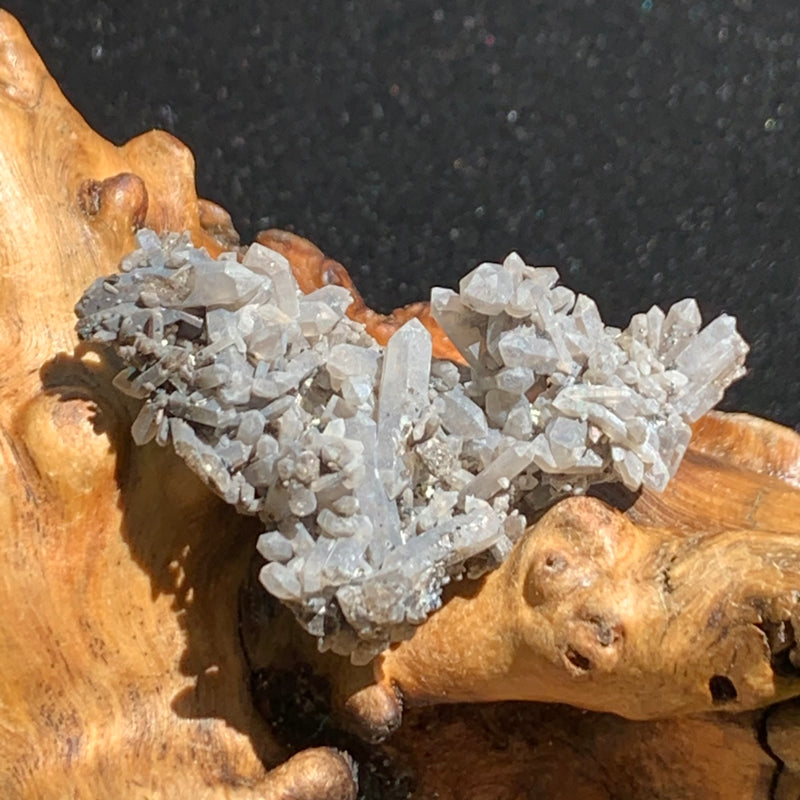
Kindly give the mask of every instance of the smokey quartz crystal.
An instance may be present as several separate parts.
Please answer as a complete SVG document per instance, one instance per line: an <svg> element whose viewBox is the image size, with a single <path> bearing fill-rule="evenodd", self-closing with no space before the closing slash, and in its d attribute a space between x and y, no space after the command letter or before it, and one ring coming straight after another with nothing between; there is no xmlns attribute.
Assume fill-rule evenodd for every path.
<svg viewBox="0 0 800 800"><path fill-rule="evenodd" d="M526 527L525 517L565 494L580 494L600 482L621 481L627 488L662 490L677 468L690 440L690 425L719 401L726 387L743 374L747 348L730 316L722 315L704 328L694 299L635 315L625 331L605 326L593 300L559 285L555 268L527 266L514 252L500 264L482 263L462 279L459 290L433 289L431 299L434 317L464 357L464 367L433 358L430 333L415 319L403 325L383 348L345 314L351 298L346 289L330 285L304 296L284 256L256 243L240 258L229 252L216 259L193 247L187 235L138 232L138 249L124 258L116 274L95 281L76 306L80 338L113 346L123 365L113 384L142 403L131 429L136 444L169 445L208 486L243 514L258 516L266 528L257 546L264 563L259 577L265 589L288 606L320 645L364 664L390 643L405 638L441 604L442 587L451 580L474 578L502 562Z"/></svg>

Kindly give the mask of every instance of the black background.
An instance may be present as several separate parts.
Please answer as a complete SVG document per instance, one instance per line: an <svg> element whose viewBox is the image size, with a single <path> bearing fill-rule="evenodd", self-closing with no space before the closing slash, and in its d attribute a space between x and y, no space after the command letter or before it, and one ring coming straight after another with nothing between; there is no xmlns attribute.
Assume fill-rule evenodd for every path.
<svg viewBox="0 0 800 800"><path fill-rule="evenodd" d="M730 391L723 407L747 410L797 426L800 367L798 305L800 298L800 7L795 0L572 0L541 2L456 2L292 0L93 2L78 0L0 0L23 24L65 93L98 132L119 143L152 127L166 128L187 143L196 155L198 192L228 208L245 242L260 228L278 226L298 231L348 267L370 303L383 310L427 296L431 285L450 285L481 260L498 260L514 248L530 262L556 264L566 285L594 296L609 324L625 325L632 312L695 295L707 319L723 310L736 315L751 346L750 375Z"/></svg>

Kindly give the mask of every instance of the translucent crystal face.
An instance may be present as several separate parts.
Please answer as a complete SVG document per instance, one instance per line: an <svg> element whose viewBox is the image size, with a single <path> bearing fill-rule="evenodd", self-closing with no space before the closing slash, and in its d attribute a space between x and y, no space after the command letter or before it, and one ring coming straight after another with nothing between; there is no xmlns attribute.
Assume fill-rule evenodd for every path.
<svg viewBox="0 0 800 800"><path fill-rule="evenodd" d="M331 285L303 296L284 257L256 243L240 263L229 253L217 260L192 247L187 236L138 233L139 248L124 259L117 274L94 282L76 307L81 338L112 344L125 366L113 383L122 391L144 401L131 429L136 444L169 444L212 489L243 514L258 515L267 527L257 547L266 562L259 577L267 590L290 607L303 627L318 639L320 646L365 662L392 642L408 636L440 603L443 584L463 576L473 578L501 563L525 529L525 512L540 509L564 493L581 493L594 483L617 480L631 488L663 489L688 446L691 423L717 403L728 384L742 374L747 347L725 314L703 329L695 300L680 301L665 314L656 307L634 316L626 331L605 327L593 301L559 285L556 269L529 267L513 252L502 264L482 264L461 280L460 291L432 290L432 314L465 358L467 368L433 359L430 334L416 319L404 325L384 349L344 314L352 298L345 289Z"/></svg>

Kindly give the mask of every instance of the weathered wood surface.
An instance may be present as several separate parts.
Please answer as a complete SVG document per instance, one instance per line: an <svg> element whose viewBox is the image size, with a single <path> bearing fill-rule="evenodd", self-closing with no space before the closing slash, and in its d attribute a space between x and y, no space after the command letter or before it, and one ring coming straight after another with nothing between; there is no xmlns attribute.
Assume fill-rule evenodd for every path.
<svg viewBox="0 0 800 800"><path fill-rule="evenodd" d="M72 306L92 279L113 270L139 226L188 231L213 253L236 246L236 237L225 211L196 197L191 153L170 135L153 131L117 148L94 133L62 96L15 20L0 11L0 555L4 567L0 581L0 796L6 798L188 797L347 798L355 795L350 762L333 748L317 747L292 755L275 737L250 695L251 669L309 646L281 625L254 630L252 614L240 620L239 591L249 578L256 527L211 496L170 451L132 447L128 432L134 408L111 387L107 354L77 345ZM797 786L797 713L792 700L765 712L758 709L799 693L795 632L800 578L799 505L800 445L794 433L750 417L713 414L699 423L692 448L676 480L663 496L644 494L622 514L591 498L562 503L542 519L503 568L449 601L411 640L383 654L372 673L321 658L317 666L331 675L338 701L369 735L385 733L401 719L396 691L407 705L403 724L379 753L412 775L417 797L464 798L745 798L790 797ZM353 287L345 270L299 237L270 230L259 239L288 254L303 289L334 281ZM454 356L421 303L383 318L359 302L353 310L383 342L408 315L418 315L436 334L439 355ZM602 714L555 705L502 703L413 708L414 704L514 699L566 702ZM238 635L241 620L254 664L248 663Z"/></svg>
<svg viewBox="0 0 800 800"><path fill-rule="evenodd" d="M15 20L0 11L0 524L0 606L0 794L3 798L282 797L294 785L296 798L352 797L350 766L337 753L323 749L304 753L269 773L289 755L275 742L249 700L248 679L237 636L237 593L248 567L255 531L203 488L175 457L156 448L135 449L129 443L130 408L109 385L109 367L98 353L77 346L72 307L89 282L108 271L132 245L136 226L192 231L195 241L217 252L226 242L219 232L226 216L195 198L193 157L182 144L166 133L150 132L118 148L96 135L65 100Z"/></svg>

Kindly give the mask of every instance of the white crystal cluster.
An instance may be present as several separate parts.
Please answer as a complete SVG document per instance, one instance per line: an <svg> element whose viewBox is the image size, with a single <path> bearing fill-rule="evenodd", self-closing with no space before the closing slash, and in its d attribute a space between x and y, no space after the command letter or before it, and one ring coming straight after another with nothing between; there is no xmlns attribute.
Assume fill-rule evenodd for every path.
<svg viewBox="0 0 800 800"><path fill-rule="evenodd" d="M462 280L459 293L436 288L431 296L434 315L466 360L467 368L432 358L431 336L416 319L404 325L383 349L344 313L352 299L345 289L332 285L303 296L284 257L256 243L240 261L231 253L214 260L183 236L138 233L139 248L123 260L119 273L94 282L76 307L80 337L113 345L125 366L113 382L122 392L144 401L131 429L135 442L169 444L208 485L242 513L258 515L267 529L257 543L265 562L259 577L267 590L286 604L321 646L364 663L393 641L407 637L441 602L441 589L450 579L476 576L502 562L526 526L524 511L541 509L563 492L581 492L594 483L620 479L630 488L663 488L687 447L692 422L719 400L725 387L742 373L746 349L732 318L722 315L701 331L698 305L690 300L635 316L625 332L604 326L593 301L558 285L555 269L528 267L513 253L501 264L482 264Z"/></svg>
<svg viewBox="0 0 800 800"><path fill-rule="evenodd" d="M661 492L678 467L692 434L689 425L718 403L728 385L742 375L748 347L736 330L735 318L722 314L701 330L701 315L695 299L685 299L673 305L666 314L656 306L634 316L624 331L604 325L593 299L558 285L559 275L553 267L529 267L514 252L501 264L483 263L461 280L458 293L445 289L433 288L431 300L433 315L467 361L470 373L463 391L484 410L490 428L509 438L503 448L517 439L526 443L524 457L541 469L540 482L560 491L576 492L602 480L618 480L634 491L643 485Z"/></svg>

